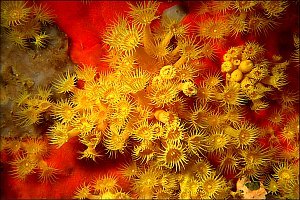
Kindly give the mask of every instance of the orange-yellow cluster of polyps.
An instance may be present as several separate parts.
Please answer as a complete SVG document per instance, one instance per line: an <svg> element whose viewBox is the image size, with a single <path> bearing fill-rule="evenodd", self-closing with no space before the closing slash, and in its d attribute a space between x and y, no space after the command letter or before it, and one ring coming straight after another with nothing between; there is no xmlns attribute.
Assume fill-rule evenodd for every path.
<svg viewBox="0 0 300 200"><path fill-rule="evenodd" d="M57 175L59 172L59 170L55 168L49 163L44 160L48 154L48 143L41 138L37 139L37 138L13 139L9 139L0 137L1 145L3 145L2 150L6 150L12 158L12 162L11 160L10 163L12 167L11 173L16 179L24 180L33 173L38 172L38 177L39 181L44 182L53 182L57 179Z"/></svg>
<svg viewBox="0 0 300 200"><path fill-rule="evenodd" d="M109 175L107 176L99 177L99 178L93 181L88 184L84 183L80 186L79 186L75 192L74 198L77 199L128 199L130 198L129 194L125 193L120 190L118 185L118 181L115 175Z"/></svg>
<svg viewBox="0 0 300 200"><path fill-rule="evenodd" d="M281 16L288 6L288 2L286 1L278 1L276 5L272 4L273 3L268 1L266 2L262 2L262 6L268 16L268 17L272 18L270 17L277 17Z"/></svg>
<svg viewBox="0 0 300 200"><path fill-rule="evenodd" d="M2 2L1 5L1 19L3 20L2 23L3 26L15 26L27 21L32 8L27 7L25 2L19 1L17 2Z"/></svg>
<svg viewBox="0 0 300 200"><path fill-rule="evenodd" d="M1 26L7 28L7 38L11 41L16 45L22 48L26 48L30 47L32 43L37 49L45 47L50 36L42 32L44 26L48 24L52 23L54 16L51 12L46 6L42 6L37 4L30 6L24 1L1 1Z"/></svg>
<svg viewBox="0 0 300 200"><path fill-rule="evenodd" d="M42 114L46 112L51 110L52 104L50 100L50 97L52 93L50 88L46 88L38 87L36 93L30 93L26 91L21 92L14 101L16 105L17 109L14 115L14 119L16 120L17 124L24 127L29 126L40 123L41 117L42 119Z"/></svg>
<svg viewBox="0 0 300 200"><path fill-rule="evenodd" d="M297 168L296 168L291 164L285 161L273 166L273 168L274 172L273 177L268 177L266 180L267 190L268 188L270 192L274 194L282 193L290 197L291 198L299 198L299 188L295 188L299 186L299 183L295 175L295 174L299 173Z"/></svg>
<svg viewBox="0 0 300 200"><path fill-rule="evenodd" d="M226 79L230 84L234 86L239 90L235 92L242 92L245 96L251 100L253 104L251 108L255 110L265 109L269 105L263 100L267 93L276 89L280 90L284 86L287 84L287 78L286 69L290 62L282 62L280 57L272 61L269 61L264 58L264 54L265 50L262 46L257 43L253 42L248 42L243 46L231 47L223 57L224 61L222 64L221 69L222 72L226 73Z"/></svg>
<svg viewBox="0 0 300 200"><path fill-rule="evenodd" d="M276 5L269 1L265 2L253 1L207 1L201 5L199 9L198 14L201 18L195 31L202 39L207 39L211 42L221 42L228 38L232 36L236 37L247 34L254 34L259 37L263 32L267 36L268 31L272 30L279 25L276 21L281 15L285 12L288 5L287 1L277 1ZM259 10L264 12L255 12L255 10Z"/></svg>

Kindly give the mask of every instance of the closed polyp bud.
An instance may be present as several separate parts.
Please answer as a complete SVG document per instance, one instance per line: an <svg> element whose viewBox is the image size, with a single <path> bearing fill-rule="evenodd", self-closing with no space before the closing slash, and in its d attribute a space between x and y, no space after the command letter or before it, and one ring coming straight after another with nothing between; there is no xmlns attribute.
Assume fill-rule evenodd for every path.
<svg viewBox="0 0 300 200"><path fill-rule="evenodd" d="M190 97L197 94L197 89L194 83L193 83L189 81L184 83L183 82L182 89L182 90L185 95Z"/></svg>
<svg viewBox="0 0 300 200"><path fill-rule="evenodd" d="M233 71L231 75L231 80L234 81L238 82L242 80L243 76L243 73L238 69L237 69Z"/></svg>
<svg viewBox="0 0 300 200"><path fill-rule="evenodd" d="M162 67L160 71L160 76L164 79L171 79L175 77L176 73L176 69L171 65L167 65L167 66Z"/></svg>
<svg viewBox="0 0 300 200"><path fill-rule="evenodd" d="M231 72L235 69L234 68L233 64L229 61L225 61L221 66L221 71L224 72Z"/></svg>
<svg viewBox="0 0 300 200"><path fill-rule="evenodd" d="M244 73L246 73L250 72L253 68L253 62L250 60L243 60L240 64L238 68L238 69Z"/></svg>

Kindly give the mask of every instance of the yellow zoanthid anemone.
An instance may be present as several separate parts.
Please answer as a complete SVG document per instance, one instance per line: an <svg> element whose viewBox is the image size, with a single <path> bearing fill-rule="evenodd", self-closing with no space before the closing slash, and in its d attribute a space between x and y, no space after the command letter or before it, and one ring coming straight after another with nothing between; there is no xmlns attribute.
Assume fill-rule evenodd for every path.
<svg viewBox="0 0 300 200"><path fill-rule="evenodd" d="M188 156L187 158L186 150L182 145L180 142L168 142L164 147L164 149L160 155L158 155L158 160L159 158L161 165L171 169L174 168L175 168L176 171L180 171L185 165L188 161Z"/></svg>
<svg viewBox="0 0 300 200"><path fill-rule="evenodd" d="M166 174L165 172L160 179L160 184L165 191L168 192L169 192L177 188L176 176L175 176L171 173L167 171L166 170Z"/></svg>
<svg viewBox="0 0 300 200"><path fill-rule="evenodd" d="M43 100L49 100L49 99L53 94L52 89L49 87L44 87L38 86L37 89L37 93L38 97L42 99Z"/></svg>
<svg viewBox="0 0 300 200"><path fill-rule="evenodd" d="M215 198L221 190L226 184L225 180L222 176L218 175L214 172L208 176L204 177L200 182L200 193L203 198Z"/></svg>
<svg viewBox="0 0 300 200"><path fill-rule="evenodd" d="M132 156L134 160L140 161L140 163L146 163L152 160L156 157L155 146L155 144L153 142L149 141L143 141L139 144L141 145L136 146L133 150Z"/></svg>
<svg viewBox="0 0 300 200"><path fill-rule="evenodd" d="M203 56L204 57L214 61L217 57L216 55L217 51L215 45L210 43L204 43L201 47L202 51L201 52Z"/></svg>
<svg viewBox="0 0 300 200"><path fill-rule="evenodd" d="M14 139L10 140L3 138L1 138L3 142L2 144L1 142L1 146L3 143L3 150L6 149L9 155L19 155L22 149L22 141L18 139Z"/></svg>
<svg viewBox="0 0 300 200"><path fill-rule="evenodd" d="M11 162L12 167L12 171L11 172L14 177L21 180L25 180L27 176L33 173L34 173L34 169L36 168L37 164L37 160L35 159L33 159L27 156L18 156L15 160Z"/></svg>
<svg viewBox="0 0 300 200"><path fill-rule="evenodd" d="M183 38L178 41L178 46L180 49L180 53L182 54L179 60L178 59L174 65L175 68L178 68L183 65L186 64L187 61L192 60L198 59L202 57L202 49L198 42L196 42L196 38L194 37L190 38Z"/></svg>
<svg viewBox="0 0 300 200"><path fill-rule="evenodd" d="M259 13L252 13L254 14L250 14L248 22L249 28L251 33L253 33L257 36L262 34L267 35L268 32L272 30L276 27L278 26L278 24L273 18L269 18Z"/></svg>
<svg viewBox="0 0 300 200"><path fill-rule="evenodd" d="M276 180L273 178L269 176L268 176L266 180L265 181L264 185L266 185L266 189L270 192L269 193L273 194L277 194L279 191L279 186Z"/></svg>
<svg viewBox="0 0 300 200"><path fill-rule="evenodd" d="M23 148L26 153L26 154L35 156L40 157L46 157L48 153L48 144L44 141L40 139L34 138L28 138L28 139L20 144L20 148ZM17 144L19 143L14 143Z"/></svg>
<svg viewBox="0 0 300 200"><path fill-rule="evenodd" d="M29 99L29 97L32 95L26 90L23 91L17 95L15 99L12 101L16 104L18 105L16 106L20 106L18 107L26 105Z"/></svg>
<svg viewBox="0 0 300 200"><path fill-rule="evenodd" d="M167 124L165 127L164 139L167 141L179 141L183 139L186 131L185 128L185 124L178 122L172 122L174 123Z"/></svg>
<svg viewBox="0 0 300 200"><path fill-rule="evenodd" d="M220 72L218 71L208 71L208 72L204 74L203 82L204 82L206 86L211 87L215 87L219 86L222 82L223 79Z"/></svg>
<svg viewBox="0 0 300 200"><path fill-rule="evenodd" d="M268 161L270 161L272 154L270 150L262 147L260 146L253 146L249 147L240 151L241 159L241 163L242 163L248 168L264 166Z"/></svg>
<svg viewBox="0 0 300 200"><path fill-rule="evenodd" d="M201 159L203 158L199 159L193 164L191 168L192 172L197 178L202 179L206 177L211 175L213 169L209 161L205 159Z"/></svg>
<svg viewBox="0 0 300 200"><path fill-rule="evenodd" d="M143 121L143 122L137 124L134 129L133 132L133 138L139 141L150 141L154 140L154 135L151 126L147 121Z"/></svg>
<svg viewBox="0 0 300 200"><path fill-rule="evenodd" d="M212 152L216 151L217 152L224 152L224 151L227 147L229 143L229 136L225 133L221 131L215 131L210 135L209 135L207 139L208 143L208 150Z"/></svg>
<svg viewBox="0 0 300 200"><path fill-rule="evenodd" d="M42 23L43 24L52 24L54 20L55 16L53 13L53 11L45 5L40 4L38 5L34 5L32 9L33 9L33 12L35 16L35 19Z"/></svg>
<svg viewBox="0 0 300 200"><path fill-rule="evenodd" d="M149 96L150 99L152 104L158 107L163 107L168 104L170 104L174 102L176 97L178 93L178 89L174 82L167 81L162 85L152 86L151 89Z"/></svg>
<svg viewBox="0 0 300 200"><path fill-rule="evenodd" d="M262 6L265 12L269 18L274 17L280 17L285 11L288 6L288 1L278 1L276 5L272 4L272 2L267 1L262 3Z"/></svg>
<svg viewBox="0 0 300 200"><path fill-rule="evenodd" d="M52 144L57 145L57 148L59 148L64 144L70 139L68 132L70 128L70 126L69 125L58 122L49 128L48 137L50 141L49 143Z"/></svg>
<svg viewBox="0 0 300 200"><path fill-rule="evenodd" d="M59 178L57 177L60 172L61 171L57 169L50 164L48 164L44 161L40 161L38 164L39 172L39 177L38 177L40 182L48 182L53 183Z"/></svg>
<svg viewBox="0 0 300 200"><path fill-rule="evenodd" d="M240 124L236 124L234 125L235 131L230 135L233 136L233 143L239 147L243 149L252 145L255 140L258 136L259 135L259 131L257 127L253 124L250 123L246 121Z"/></svg>
<svg viewBox="0 0 300 200"><path fill-rule="evenodd" d="M70 122L76 117L77 113L74 107L73 103L67 100L62 100L58 102L53 106L53 114L54 118L62 121L62 123L68 123Z"/></svg>
<svg viewBox="0 0 300 200"><path fill-rule="evenodd" d="M89 145L84 151L78 153L82 154L81 155L78 159L82 159L84 158L89 159L93 159L91 160L96 161L96 158L102 156L95 150L95 146L93 145Z"/></svg>
<svg viewBox="0 0 300 200"><path fill-rule="evenodd" d="M45 48L47 43L48 43L49 37L47 34L43 33L39 34L34 36L34 41L32 42L36 47L38 49Z"/></svg>
<svg viewBox="0 0 300 200"><path fill-rule="evenodd" d="M299 116L295 116L295 117L290 118L287 122L283 129L282 134L282 138L289 143L294 143L296 139L297 142L299 138Z"/></svg>
<svg viewBox="0 0 300 200"><path fill-rule="evenodd" d="M111 126L109 130L106 134L103 142L108 154L109 154L109 157L116 157L117 155L117 153L119 153L123 154L125 150L127 143L128 137L128 133L124 130L120 129L120 127L116 126Z"/></svg>
<svg viewBox="0 0 300 200"><path fill-rule="evenodd" d="M74 89L76 85L76 79L77 81L76 75L72 74L71 75L69 71L67 71L67 73L58 77L53 83L53 86L58 93L63 93L72 92Z"/></svg>
<svg viewBox="0 0 300 200"><path fill-rule="evenodd" d="M175 67L171 65L169 65L162 67L160 70L160 74L159 74L162 79L171 79L175 77L176 73L176 69Z"/></svg>
<svg viewBox="0 0 300 200"><path fill-rule="evenodd" d="M120 172L124 178L125 177L127 179L132 180L137 177L140 172L140 169L138 167L136 162L135 161L131 161L133 162L123 164L120 168Z"/></svg>
<svg viewBox="0 0 300 200"><path fill-rule="evenodd" d="M222 91L218 94L215 95L215 98L221 101L223 106L237 106L242 105L246 103L246 99L240 88L238 84L234 83L230 83L222 87Z"/></svg>
<svg viewBox="0 0 300 200"><path fill-rule="evenodd" d="M236 37L240 34L243 34L248 32L249 28L248 29L248 24L246 20L247 14L242 12L238 15L232 15L229 19L229 27L232 34Z"/></svg>
<svg viewBox="0 0 300 200"><path fill-rule="evenodd" d="M112 105L112 110L111 119L119 119L121 121L125 121L129 119L133 116L133 112L135 107L134 102L133 104L132 100L128 99L125 97L126 98L122 98L117 102L113 104Z"/></svg>
<svg viewBox="0 0 300 200"><path fill-rule="evenodd" d="M197 100L204 103L204 102L208 102L212 101L212 100L214 96L214 91L215 91L213 87L209 86L203 82L201 84L200 82L198 86L197 87L197 92L196 97L197 95Z"/></svg>
<svg viewBox="0 0 300 200"><path fill-rule="evenodd" d="M296 173L290 164L286 161L284 161L273 167L274 173L273 177L277 180L280 185L284 185L289 183L295 180L295 175Z"/></svg>
<svg viewBox="0 0 300 200"><path fill-rule="evenodd" d="M83 112L83 113L75 118L73 122L75 134L78 130L78 133L87 133L93 130L93 129L96 125L96 117L98 116L91 114L93 113L87 112Z"/></svg>
<svg viewBox="0 0 300 200"><path fill-rule="evenodd" d="M162 137L163 137L165 130L165 128L162 123L158 122L157 122L151 125L152 134L154 135L154 138L158 139Z"/></svg>
<svg viewBox="0 0 300 200"><path fill-rule="evenodd" d="M128 55L132 55L141 42L141 33L137 26L133 24L129 24L126 18L122 18L120 17L115 24L110 27L106 33L104 42L109 45L110 48L115 49Z"/></svg>
<svg viewBox="0 0 300 200"><path fill-rule="evenodd" d="M187 153L191 155L195 155L199 157L205 154L203 153L207 151L208 144L207 143L207 136L204 132L198 131L189 131L192 132L187 138Z"/></svg>
<svg viewBox="0 0 300 200"><path fill-rule="evenodd" d="M238 170L239 162L240 162L239 159L240 159L237 154L238 153L233 152L233 150L231 149L227 149L220 159L220 164L218 168L219 168L221 172L225 174L234 173Z"/></svg>
<svg viewBox="0 0 300 200"><path fill-rule="evenodd" d="M226 122L230 122L232 124L237 124L245 117L243 117L245 112L244 111L241 107L237 106L229 106L224 108L224 113L223 118Z"/></svg>
<svg viewBox="0 0 300 200"><path fill-rule="evenodd" d="M38 110L33 107L26 107L22 108L15 113L15 117L16 121L19 126L24 126L24 127L36 124L38 124L41 118L41 114Z"/></svg>
<svg viewBox="0 0 300 200"><path fill-rule="evenodd" d="M147 168L141 171L140 172L137 177L134 181L134 186L133 184L134 191L136 191L140 197L143 197L145 195L149 196L148 195L152 196L154 192L154 190L153 190L159 183L159 178L161 175L161 171L157 169L150 167L151 168ZM144 193L146 194L143 194Z"/></svg>
<svg viewBox="0 0 300 200"><path fill-rule="evenodd" d="M230 31L228 24L228 23L224 18L220 17L218 18L209 18L204 21L197 24L196 34L202 39L204 40L208 40L213 43L217 43L217 42L225 39L225 37L229 35Z"/></svg>
<svg viewBox="0 0 300 200"><path fill-rule="evenodd" d="M190 81L197 77L199 70L200 69L198 69L194 66L190 64L186 64L182 65L176 68L176 77L174 77L182 81Z"/></svg>
<svg viewBox="0 0 300 200"><path fill-rule="evenodd" d="M144 70L140 69L135 69L130 72L126 73L124 73L124 85L125 91L129 92L130 93L137 93L137 92L142 90L145 89L145 88L148 83L150 79L150 76L148 72Z"/></svg>
<svg viewBox="0 0 300 200"><path fill-rule="evenodd" d="M25 1L15 1L11 2L7 1L1 3L1 22L3 26L15 26L27 21L32 8L27 6Z"/></svg>
<svg viewBox="0 0 300 200"><path fill-rule="evenodd" d="M94 79L96 75L97 74L96 69L91 66L86 65L82 65L84 66L82 67L77 66L75 71L77 75L77 78L80 80L82 80L86 82L90 82L94 81Z"/></svg>
<svg viewBox="0 0 300 200"><path fill-rule="evenodd" d="M233 2L231 1L214 1L209 3L212 3L210 4L211 6L212 12L220 13L225 14L226 12L227 11L231 9L233 5Z"/></svg>
<svg viewBox="0 0 300 200"><path fill-rule="evenodd" d="M121 99L123 92L121 86L120 88L120 83L117 82L110 79L110 78L106 78L108 79L101 80L99 84L101 84L100 85L97 96L103 101L109 104L112 104L117 102Z"/></svg>
<svg viewBox="0 0 300 200"><path fill-rule="evenodd" d="M242 58L244 59L248 59L252 60L257 59L265 52L265 50L263 46L256 42L247 42L245 45L245 47L242 53Z"/></svg>
<svg viewBox="0 0 300 200"><path fill-rule="evenodd" d="M269 107L269 103L260 99L256 99L258 100L253 100L252 103L251 110L255 110L253 111L257 112L261 110L263 110Z"/></svg>
<svg viewBox="0 0 300 200"><path fill-rule="evenodd" d="M92 189L91 185L88 184L87 186L84 182L83 184L76 189L74 197L76 199L84 199L88 198L92 195L91 191Z"/></svg>
<svg viewBox="0 0 300 200"><path fill-rule="evenodd" d="M258 3L254 1L242 1L238 2L234 2L233 4L233 8L240 12L243 12L248 11L254 9L254 5L255 7Z"/></svg>
<svg viewBox="0 0 300 200"><path fill-rule="evenodd" d="M45 29L46 26L52 23L55 17L51 10L47 6L40 4L31 4L31 2L23 1L2 1L1 4L1 26L5 28L6 35L8 40L9 40L14 44L18 46L22 49L28 50L31 49L39 50L46 47L49 43L50 35Z"/></svg>
<svg viewBox="0 0 300 200"><path fill-rule="evenodd" d="M193 109L188 117L188 121L190 125L190 127L197 131L201 129L199 128L207 128L208 125L207 124L206 119L208 115L209 108L208 108L207 104L201 105L203 104L197 103L196 103Z"/></svg>
<svg viewBox="0 0 300 200"><path fill-rule="evenodd" d="M101 194L105 193L106 192L113 192L117 191L118 187L118 180L116 175L109 174L111 175L105 175L94 180L94 185L93 187L95 191Z"/></svg>
<svg viewBox="0 0 300 200"><path fill-rule="evenodd" d="M193 96L197 94L197 88L195 84L190 81L188 81L180 84L180 88L185 95L189 97Z"/></svg>
<svg viewBox="0 0 300 200"><path fill-rule="evenodd" d="M153 20L158 18L158 16L156 16L156 13L160 3L158 2L153 1L150 1L146 2L137 2L135 6L131 3L129 3L130 8L129 15L133 18L133 22L139 25L146 26L144 25L149 25Z"/></svg>

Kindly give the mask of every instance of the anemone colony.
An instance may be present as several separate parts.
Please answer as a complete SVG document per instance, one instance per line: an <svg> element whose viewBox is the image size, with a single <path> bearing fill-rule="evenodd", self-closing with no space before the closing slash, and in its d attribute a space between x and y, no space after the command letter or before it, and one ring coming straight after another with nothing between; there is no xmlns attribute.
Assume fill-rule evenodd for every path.
<svg viewBox="0 0 300 200"><path fill-rule="evenodd" d="M27 6L27 2L18 1L12 2L3 2L1 5L1 26L6 28L7 34L9 39L17 45L23 48L28 48L29 46L33 46L36 48L40 48L45 47L48 37L42 30L44 26L48 24L53 22L53 17L54 17L48 9L49 8L39 5L40 6L35 5L31 7Z"/></svg>
<svg viewBox="0 0 300 200"><path fill-rule="evenodd" d="M294 52L289 58L278 55L268 55L265 46L253 40L234 46L228 46L227 39L250 34L257 36L267 35L279 25L278 20L285 12L288 6L288 1L218 1L199 3L198 13L200 20L194 28L173 16L156 16L160 2L129 2L130 11L127 16L120 16L107 29L103 39L108 48L108 54L104 59L112 70L99 73L91 66L76 67L74 72L68 71L53 80L51 89L39 87L36 93L23 91L15 101L15 119L19 126L38 126L43 120L43 113L50 112L53 122L47 130L48 143L59 148L75 136L86 147L77 158L105 162L102 157L110 157L117 160L121 153L128 157L128 162L119 169L121 176L131 183L130 190L121 187L116 175L110 174L100 177L89 183L82 183L74 193L74 198L82 199L87 198L110 199L140 198L219 199L244 197L249 198L277 197L294 199L299 197L299 115L297 111L299 102L298 91L288 87L299 68L299 34L294 34ZM11 39L19 46L26 47L27 42L31 40L39 48L44 47L45 34L36 32L41 24L50 22L51 15L41 7L29 7L19 2L11 3L2 3L1 19ZM40 172L40 179L44 181L54 181L59 170L46 163L43 158L47 153L45 141L37 138L21 139L2 137L2 149L18 156L11 162L14 176L23 180L37 168ZM217 56L215 48L226 47L222 56L222 62L216 70L205 67L205 60L215 60ZM262 123L249 118L246 113L256 113L271 109L269 117ZM21 10L15 16L6 12L12 5ZM237 186L229 177L235 177L239 179ZM23 26L34 32L19 31ZM105 148L105 155L98 150Z"/></svg>

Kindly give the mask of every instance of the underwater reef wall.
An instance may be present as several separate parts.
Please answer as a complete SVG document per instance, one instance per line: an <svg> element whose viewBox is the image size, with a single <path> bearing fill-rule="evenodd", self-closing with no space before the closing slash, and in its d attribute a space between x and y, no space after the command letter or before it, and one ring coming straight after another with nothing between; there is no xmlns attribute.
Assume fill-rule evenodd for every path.
<svg viewBox="0 0 300 200"><path fill-rule="evenodd" d="M1 1L1 54L0 81L1 135L0 139L1 197L5 199L38 199L42 198L61 199L270 199L278 198L299 199L299 1L293 1L69 1Z"/></svg>

